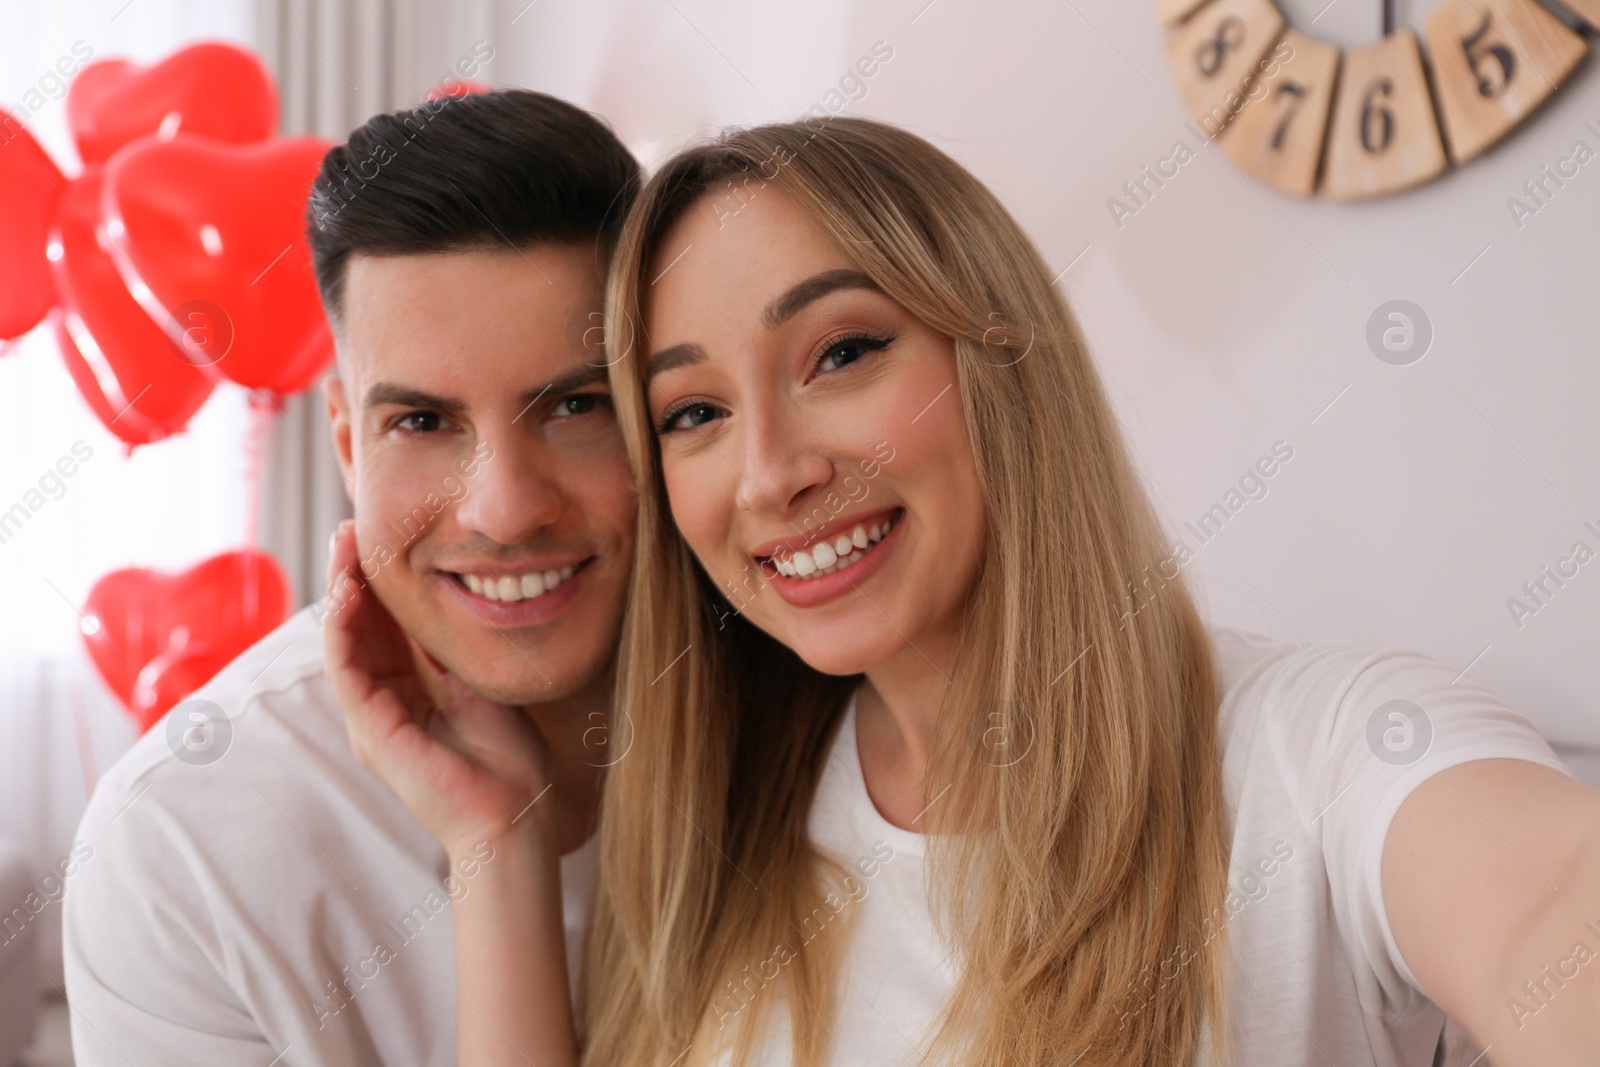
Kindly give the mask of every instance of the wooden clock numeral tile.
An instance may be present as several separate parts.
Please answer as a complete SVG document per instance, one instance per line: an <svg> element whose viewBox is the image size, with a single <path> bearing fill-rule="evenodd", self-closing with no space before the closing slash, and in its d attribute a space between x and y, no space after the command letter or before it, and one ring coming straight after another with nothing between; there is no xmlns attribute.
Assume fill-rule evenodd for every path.
<svg viewBox="0 0 1600 1067"><path fill-rule="evenodd" d="M1589 53L1587 34L1600 33L1600 0L1438 0L1425 20L1426 64L1418 35L1408 27L1390 33L1378 44L1345 52L1288 28L1274 0L1155 0L1159 19L1167 28L1168 61L1186 104L1206 136L1217 139L1233 162L1277 189L1346 200L1379 197L1431 181L1453 166L1469 162L1500 141L1554 94ZM1584 26L1568 28L1574 14Z"/></svg>
<svg viewBox="0 0 1600 1067"><path fill-rule="evenodd" d="M1470 161L1503 137L1553 93L1587 53L1587 43L1533 0L1449 0L1426 18L1425 32L1435 79L1440 116L1452 159L1458 164Z"/></svg>
<svg viewBox="0 0 1600 1067"><path fill-rule="evenodd" d="M1174 76L1190 110L1209 135L1215 136L1240 109L1246 80L1255 74L1259 62L1280 38L1285 25L1284 18L1272 0L1212 0L1168 36L1167 47Z"/></svg>
<svg viewBox="0 0 1600 1067"><path fill-rule="evenodd" d="M1207 0L1157 0L1157 12L1158 18L1162 25L1169 26L1181 21L1187 17L1196 9L1202 5Z"/></svg>
<svg viewBox="0 0 1600 1067"><path fill-rule="evenodd" d="M1568 8L1581 17L1590 28L1600 30L1600 0L1562 0L1562 6Z"/></svg>
<svg viewBox="0 0 1600 1067"><path fill-rule="evenodd" d="M1225 152L1240 166L1273 186L1302 195L1311 195L1315 190L1342 51L1290 29L1265 59L1266 67L1247 90L1247 104L1218 140Z"/></svg>
<svg viewBox="0 0 1600 1067"><path fill-rule="evenodd" d="M1376 45L1348 51L1333 111L1322 190L1325 195L1338 199L1357 199L1392 193L1433 179L1446 169L1448 162L1435 118L1415 32L1406 27L1393 33Z"/></svg>

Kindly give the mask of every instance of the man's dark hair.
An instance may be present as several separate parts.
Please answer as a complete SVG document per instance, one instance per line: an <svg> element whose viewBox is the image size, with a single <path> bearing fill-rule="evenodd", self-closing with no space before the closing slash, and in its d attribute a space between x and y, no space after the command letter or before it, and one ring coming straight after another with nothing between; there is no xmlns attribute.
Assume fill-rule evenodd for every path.
<svg viewBox="0 0 1600 1067"><path fill-rule="evenodd" d="M327 314L333 319L340 317L347 259L353 254L415 254L594 240L608 251L641 184L641 167L606 123L590 113L548 94L518 89L433 98L415 108L374 116L326 154L307 203L308 232L317 283Z"/></svg>

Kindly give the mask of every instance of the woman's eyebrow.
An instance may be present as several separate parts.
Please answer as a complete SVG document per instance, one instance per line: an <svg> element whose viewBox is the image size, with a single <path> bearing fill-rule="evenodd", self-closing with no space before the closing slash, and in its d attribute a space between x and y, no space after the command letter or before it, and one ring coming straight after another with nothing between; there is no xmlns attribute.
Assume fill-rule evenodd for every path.
<svg viewBox="0 0 1600 1067"><path fill-rule="evenodd" d="M703 346L692 342L686 342L671 346L651 356L648 363L646 373L646 387L657 374L703 362L708 358L706 351Z"/></svg>
<svg viewBox="0 0 1600 1067"><path fill-rule="evenodd" d="M774 330L811 303L830 293L845 289L863 289L882 293L881 287L862 271L848 268L840 268L821 272L796 284L769 304L762 314L763 325ZM660 373L703 362L708 358L703 346L691 341L668 347L650 357L646 374L646 384Z"/></svg>
<svg viewBox="0 0 1600 1067"><path fill-rule="evenodd" d="M882 293L881 287L860 270L841 268L822 272L800 282L770 303L763 313L763 323L769 329L776 329L812 302L830 293L843 289L865 289Z"/></svg>

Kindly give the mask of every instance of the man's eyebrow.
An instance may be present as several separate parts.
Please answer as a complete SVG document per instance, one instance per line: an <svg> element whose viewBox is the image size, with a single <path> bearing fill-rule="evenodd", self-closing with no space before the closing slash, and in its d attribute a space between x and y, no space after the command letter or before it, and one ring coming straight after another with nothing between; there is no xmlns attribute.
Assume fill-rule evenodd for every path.
<svg viewBox="0 0 1600 1067"><path fill-rule="evenodd" d="M843 268L824 271L800 282L770 303L761 316L767 329L776 329L808 305L821 297L842 289L865 289L882 293L881 287L867 275L856 269Z"/></svg>
<svg viewBox="0 0 1600 1067"><path fill-rule="evenodd" d="M671 346L651 356L647 367L646 384L658 374L671 370L704 362L708 358L705 349L699 344L688 342Z"/></svg>
<svg viewBox="0 0 1600 1067"><path fill-rule="evenodd" d="M524 392L522 399L529 404L543 395L552 393L559 396L598 384L607 382L608 376L606 364L586 364L580 368L551 380L542 386Z"/></svg>
<svg viewBox="0 0 1600 1067"><path fill-rule="evenodd" d="M446 414L459 415L470 406L464 401L393 383L377 383L367 391L364 401L366 408L389 405L438 411ZM525 391L519 396L519 402L525 408L548 394L559 396L607 381L606 366L600 365L587 365Z"/></svg>
<svg viewBox="0 0 1600 1067"><path fill-rule="evenodd" d="M467 405L459 399L432 394L425 391L393 383L381 382L369 387L362 406L369 408L384 406L399 406L440 411L445 413L456 414L466 409Z"/></svg>

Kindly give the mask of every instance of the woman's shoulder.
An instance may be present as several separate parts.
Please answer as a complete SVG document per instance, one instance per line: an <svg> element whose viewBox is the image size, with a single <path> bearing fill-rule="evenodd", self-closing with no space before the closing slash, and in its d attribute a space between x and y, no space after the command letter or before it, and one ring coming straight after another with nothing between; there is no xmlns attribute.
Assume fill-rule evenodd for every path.
<svg viewBox="0 0 1600 1067"><path fill-rule="evenodd" d="M1349 641L1320 642L1317 646L1305 641L1289 640L1238 627L1215 626L1209 627L1219 702L1219 725L1225 740L1233 727L1255 723L1264 713L1279 712L1303 714L1311 707L1332 699L1372 660L1385 654Z"/></svg>
<svg viewBox="0 0 1600 1067"><path fill-rule="evenodd" d="M1444 703L1471 690L1476 696L1488 692L1467 681L1467 689L1455 689L1466 673L1413 649L1380 647L1351 639L1289 640L1238 627L1209 627L1222 717L1225 721L1274 714L1303 719L1319 711L1326 714L1385 694L1392 695L1410 691L1423 692Z"/></svg>
<svg viewBox="0 0 1600 1067"><path fill-rule="evenodd" d="M1211 628L1218 689L1217 734L1225 766L1236 775L1271 774L1338 787L1374 774L1407 790L1437 770L1472 758L1520 757L1555 764L1555 757L1533 723L1464 669L1410 648L1383 648L1348 639L1290 641L1239 628Z"/></svg>
<svg viewBox="0 0 1600 1067"><path fill-rule="evenodd" d="M1381 881L1383 848L1390 824L1404 799L1426 779L1448 768L1474 760L1512 758L1536 762L1570 775L1531 721L1461 667L1411 649L1375 647L1355 641L1289 641L1246 630L1218 626L1211 631L1219 686L1218 725L1227 802L1234 822L1234 857L1248 865L1280 837L1293 846L1295 879L1314 915L1316 899L1325 901L1351 959L1365 963L1356 974L1363 1008L1406 1014L1418 1007L1420 986L1402 958L1388 926ZM1250 922L1272 914L1256 909Z"/></svg>
<svg viewBox="0 0 1600 1067"><path fill-rule="evenodd" d="M1559 763L1533 723L1465 670L1410 648L1383 648L1352 640L1290 641L1239 628L1211 628L1219 696L1217 728L1225 765L1241 775L1272 772L1327 801L1354 782L1402 795L1432 773L1471 759L1511 757L1555 765Z"/></svg>

